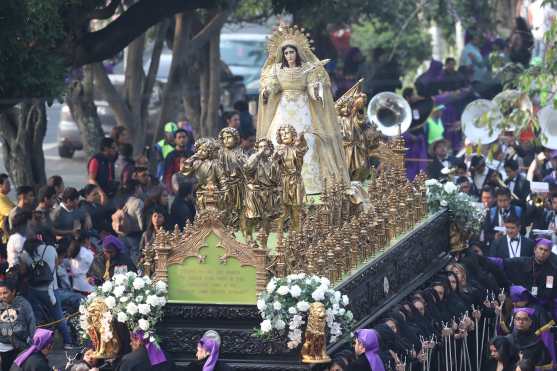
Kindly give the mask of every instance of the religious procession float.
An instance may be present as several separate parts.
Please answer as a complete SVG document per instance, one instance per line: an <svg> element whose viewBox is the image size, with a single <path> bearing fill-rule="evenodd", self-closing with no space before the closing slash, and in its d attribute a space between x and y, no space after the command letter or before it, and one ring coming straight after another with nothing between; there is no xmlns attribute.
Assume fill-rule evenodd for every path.
<svg viewBox="0 0 557 371"><path fill-rule="evenodd" d="M224 128L216 138L199 138L195 144L195 154L185 162L180 173L196 180L196 220L182 229L156 233L154 249L142 252L142 276L131 273L117 274L89 296L81 309L81 326L85 337L94 343L96 358L111 358L125 342L117 336L119 326L138 333L151 346L161 345L177 361L186 363L192 359L198 339L209 328L220 333L221 357L238 369L293 370L310 368L330 361L329 354L351 338L351 332L370 324L384 311L428 279L448 261L448 244L462 244L466 230L477 225L451 224L447 209L465 221L480 215L464 195L459 195L454 184L427 183L423 173L411 181L407 180L404 164L405 145L401 135L411 125L412 113L406 101L393 93L379 93L368 103L360 81L335 103L331 94L331 83L322 61L312 51L311 42L303 29L281 25L268 40L268 57L261 74L255 151L248 155L239 148L239 132L232 128Z"/></svg>

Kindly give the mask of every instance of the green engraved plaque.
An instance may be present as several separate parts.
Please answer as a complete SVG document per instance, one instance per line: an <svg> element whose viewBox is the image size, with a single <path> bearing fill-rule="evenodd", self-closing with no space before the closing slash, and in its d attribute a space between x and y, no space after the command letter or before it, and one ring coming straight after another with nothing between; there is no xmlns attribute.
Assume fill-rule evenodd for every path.
<svg viewBox="0 0 557 371"><path fill-rule="evenodd" d="M219 246L220 242L217 235L210 233L205 241L205 245L199 251L200 257L188 257L180 264L173 264L168 267L168 298L171 303L221 304L252 305L256 303L256 268L252 266L241 266L239 260L234 257L230 257L224 261L221 257L225 254L225 250Z"/></svg>

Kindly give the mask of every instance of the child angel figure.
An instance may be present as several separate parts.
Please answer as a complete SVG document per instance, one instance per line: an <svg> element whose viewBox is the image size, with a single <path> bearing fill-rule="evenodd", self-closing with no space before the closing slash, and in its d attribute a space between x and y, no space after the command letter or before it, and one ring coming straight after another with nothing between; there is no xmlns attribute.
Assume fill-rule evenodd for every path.
<svg viewBox="0 0 557 371"><path fill-rule="evenodd" d="M279 227L282 232L285 220L290 219L291 225L291 230L300 231L300 216L303 204L305 194L304 183L302 175L302 169L304 161L304 156L308 150L308 145L302 132L298 135L296 129L291 125L286 124L279 127L277 131L277 140L278 146L275 155L282 177L282 199L283 209Z"/></svg>

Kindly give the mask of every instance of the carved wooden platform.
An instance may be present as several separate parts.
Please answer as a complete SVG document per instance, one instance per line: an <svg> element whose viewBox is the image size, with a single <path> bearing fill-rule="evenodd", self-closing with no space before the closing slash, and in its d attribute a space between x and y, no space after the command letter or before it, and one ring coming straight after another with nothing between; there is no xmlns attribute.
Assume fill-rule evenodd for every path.
<svg viewBox="0 0 557 371"><path fill-rule="evenodd" d="M342 282L337 287L350 297L352 310L358 327L367 325L402 299L441 269L446 262L449 243L449 220L447 211L440 211L399 240L394 246L377 259L361 267ZM197 342L206 329L216 329L222 338L221 358L238 370L310 370L310 366L301 364L298 359L298 351L290 351L281 342L264 342L252 335L254 329L259 325L260 320L256 306L167 304L164 320L160 323L159 328L163 348L180 364L187 364L195 355ZM340 342L329 347L332 352L339 347Z"/></svg>

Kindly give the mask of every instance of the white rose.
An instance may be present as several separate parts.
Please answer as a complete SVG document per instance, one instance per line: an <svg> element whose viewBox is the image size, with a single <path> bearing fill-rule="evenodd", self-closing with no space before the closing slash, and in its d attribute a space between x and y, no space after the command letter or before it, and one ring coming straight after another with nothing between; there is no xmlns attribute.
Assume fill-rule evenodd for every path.
<svg viewBox="0 0 557 371"><path fill-rule="evenodd" d="M126 313L124 312L119 312L117 316L118 323L119 322L123 323L126 322L128 319L128 317Z"/></svg>
<svg viewBox="0 0 557 371"><path fill-rule="evenodd" d="M102 288L101 288L104 293L109 293L112 289L113 286L112 283L113 282L107 281L103 283Z"/></svg>
<svg viewBox="0 0 557 371"><path fill-rule="evenodd" d="M306 277L305 273L299 273L297 276L298 279L304 279Z"/></svg>
<svg viewBox="0 0 557 371"><path fill-rule="evenodd" d="M335 302L339 303L341 299L341 295L340 291L334 291L334 296Z"/></svg>
<svg viewBox="0 0 557 371"><path fill-rule="evenodd" d="M166 298L161 296L161 297L158 298L158 303L159 301L158 305L161 307L165 305L167 301L166 302Z"/></svg>
<svg viewBox="0 0 557 371"><path fill-rule="evenodd" d="M442 207L446 207L448 206L448 202L446 200L442 200L441 199L440 204Z"/></svg>
<svg viewBox="0 0 557 371"><path fill-rule="evenodd" d="M163 281L157 281L156 286L155 284L155 288L157 292L158 293L165 293L167 290L167 284Z"/></svg>
<svg viewBox="0 0 557 371"><path fill-rule="evenodd" d="M280 319L277 319L274 324L275 329L279 330L279 331L284 329L286 325L286 323Z"/></svg>
<svg viewBox="0 0 557 371"><path fill-rule="evenodd" d="M280 302L276 301L273 304L273 309L279 311L277 310L281 310L282 308L282 306Z"/></svg>
<svg viewBox="0 0 557 371"><path fill-rule="evenodd" d="M259 299L258 301L257 299L257 307L259 311L264 311L267 307L267 306L264 300L263 299Z"/></svg>
<svg viewBox="0 0 557 371"><path fill-rule="evenodd" d="M269 294L272 294L276 288L276 284L274 280L271 280L267 285L266 289Z"/></svg>
<svg viewBox="0 0 557 371"><path fill-rule="evenodd" d="M342 302L344 306L347 306L349 303L349 299L347 295L342 295Z"/></svg>
<svg viewBox="0 0 557 371"><path fill-rule="evenodd" d="M453 193L458 190L458 188L454 183L450 182L446 182L443 187L445 192L449 193Z"/></svg>
<svg viewBox="0 0 557 371"><path fill-rule="evenodd" d="M296 308L301 312L306 312L309 308L309 304L305 301L301 301L297 303Z"/></svg>
<svg viewBox="0 0 557 371"><path fill-rule="evenodd" d="M325 277L321 277L320 280L322 286L324 286L328 287L330 284L330 283L329 279Z"/></svg>
<svg viewBox="0 0 557 371"><path fill-rule="evenodd" d="M153 307L158 305L158 297L154 295L149 295L146 300L146 303L151 306L153 306Z"/></svg>
<svg viewBox="0 0 557 371"><path fill-rule="evenodd" d="M150 285L152 282L153 281L149 278L151 277L145 276L144 275L143 279L146 285Z"/></svg>
<svg viewBox="0 0 557 371"><path fill-rule="evenodd" d="M321 301L325 299L325 292L319 288L312 293L312 298L316 301Z"/></svg>
<svg viewBox="0 0 557 371"><path fill-rule="evenodd" d="M136 304L132 302L129 302L126 307L126 311L131 315L133 316L134 315L138 312L138 308Z"/></svg>
<svg viewBox="0 0 557 371"><path fill-rule="evenodd" d="M289 293L289 289L288 286L280 286L277 291L278 294L283 296L288 294Z"/></svg>
<svg viewBox="0 0 557 371"><path fill-rule="evenodd" d="M130 271L126 273L126 276L129 278L136 278L137 276L137 274L135 272L131 271Z"/></svg>
<svg viewBox="0 0 557 371"><path fill-rule="evenodd" d="M272 329L272 325L270 320L265 320L260 323L261 332L264 334L270 332Z"/></svg>
<svg viewBox="0 0 557 371"><path fill-rule="evenodd" d="M440 183L435 179L429 179L425 181L425 185L428 186L436 185Z"/></svg>
<svg viewBox="0 0 557 371"><path fill-rule="evenodd" d="M108 297L104 299L105 304L106 304L109 309L113 309L116 305L116 299L112 296L108 296Z"/></svg>
<svg viewBox="0 0 557 371"><path fill-rule="evenodd" d="M120 298L120 302L122 303L126 303L129 299L129 298L128 296L124 296Z"/></svg>
<svg viewBox="0 0 557 371"><path fill-rule="evenodd" d="M113 291L113 295L117 298L121 297L124 294L125 288L124 286L116 286Z"/></svg>
<svg viewBox="0 0 557 371"><path fill-rule="evenodd" d="M290 349L295 349L299 344L298 342L294 341L290 341L287 343L287 347Z"/></svg>
<svg viewBox="0 0 557 371"><path fill-rule="evenodd" d="M147 304L139 304L138 306L138 310L140 314L146 315L150 313L150 306Z"/></svg>
<svg viewBox="0 0 557 371"><path fill-rule="evenodd" d="M121 274L115 274L113 278L116 285L124 285L125 281L126 283L127 277L125 275Z"/></svg>
<svg viewBox="0 0 557 371"><path fill-rule="evenodd" d="M297 309L295 307L291 307L288 309L288 313L293 315L294 314L298 313L297 312Z"/></svg>
<svg viewBox="0 0 557 371"><path fill-rule="evenodd" d="M147 331L149 328L149 321L148 321L144 319L139 319L138 324L139 328L144 331Z"/></svg>
<svg viewBox="0 0 557 371"><path fill-rule="evenodd" d="M343 316L345 314L346 310L344 308L340 308L342 309L339 309L339 315Z"/></svg>
<svg viewBox="0 0 557 371"><path fill-rule="evenodd" d="M139 278L134 279L133 284L134 289L138 290L142 289L145 285L145 283L142 278L138 277Z"/></svg>
<svg viewBox="0 0 557 371"><path fill-rule="evenodd" d="M293 285L290 289L290 293L293 298L296 298L300 296L302 291L300 287L297 285Z"/></svg>

